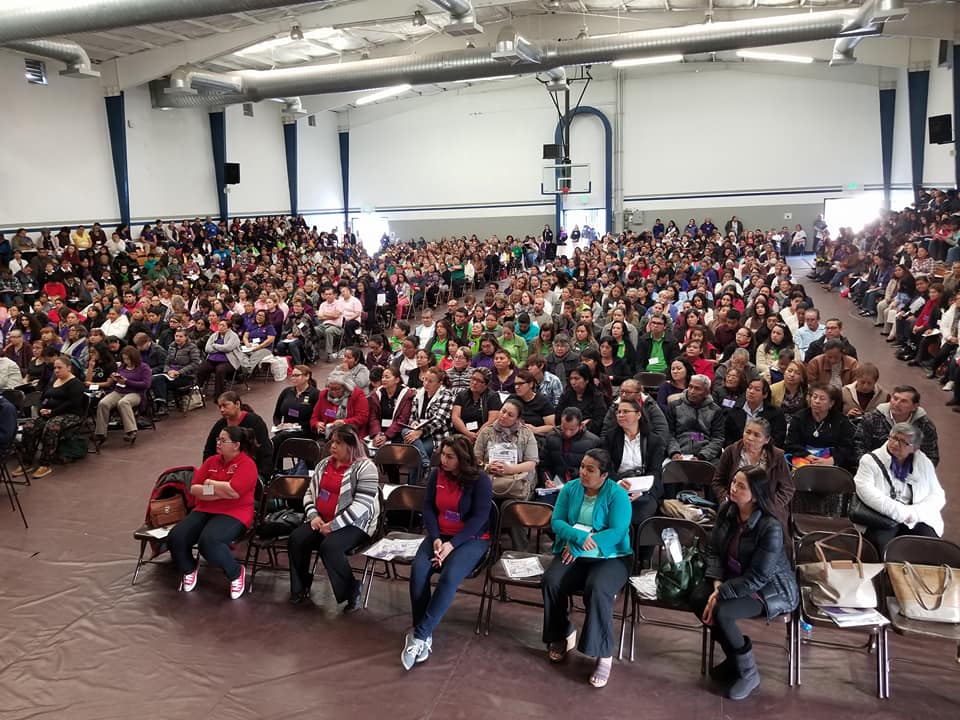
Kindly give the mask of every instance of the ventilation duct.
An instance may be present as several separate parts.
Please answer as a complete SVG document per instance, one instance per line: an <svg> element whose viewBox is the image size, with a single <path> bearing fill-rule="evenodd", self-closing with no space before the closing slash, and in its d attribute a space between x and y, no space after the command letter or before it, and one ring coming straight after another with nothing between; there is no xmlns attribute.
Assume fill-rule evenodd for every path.
<svg viewBox="0 0 960 720"><path fill-rule="evenodd" d="M153 92L155 104L160 107L183 107L221 105L241 101L234 98L258 101L271 98L357 91L407 84L420 85L503 76L505 62L511 62L510 71L519 74L536 74L567 66L607 63L620 59L660 56L667 54L698 54L830 39L857 32L877 33L876 26L856 28L857 13L839 10L630 32L606 37L543 43L539 47L525 40L508 27L497 38L497 51L470 49L260 71L241 71L220 76L232 89L239 78L242 92L196 96L186 98Z"/></svg>
<svg viewBox="0 0 960 720"><path fill-rule="evenodd" d="M554 68L542 73L542 79L548 92L555 93L564 92L569 90L566 73L563 67Z"/></svg>
<svg viewBox="0 0 960 720"><path fill-rule="evenodd" d="M831 66L851 64L856 62L854 51L857 46L863 39L865 34L877 34L882 33L885 22L901 20L906 16L907 12L903 5L903 0L880 0L876 2L863 4L851 20L849 26L849 34L837 39L834 46L830 62Z"/></svg>
<svg viewBox="0 0 960 720"><path fill-rule="evenodd" d="M242 92L243 88L242 80L235 76L203 71L189 66L181 66L171 74L168 87L163 91L170 95L195 95L199 93L193 86L205 88L221 92Z"/></svg>
<svg viewBox="0 0 960 720"><path fill-rule="evenodd" d="M29 40L8 43L6 47L29 55L58 60L65 63L67 67L59 73L63 76L78 78L100 78L100 73L92 68L90 59L85 50L76 43L64 40Z"/></svg>
<svg viewBox="0 0 960 720"><path fill-rule="evenodd" d="M4 0L0 5L0 46L16 41L164 22L205 17L254 10L309 4L316 4L316 0L42 0Z"/></svg>
<svg viewBox="0 0 960 720"><path fill-rule="evenodd" d="M483 29L476 21L474 11L471 0L432 0L433 3L450 14L450 22L442 29L445 34L456 37L482 34Z"/></svg>

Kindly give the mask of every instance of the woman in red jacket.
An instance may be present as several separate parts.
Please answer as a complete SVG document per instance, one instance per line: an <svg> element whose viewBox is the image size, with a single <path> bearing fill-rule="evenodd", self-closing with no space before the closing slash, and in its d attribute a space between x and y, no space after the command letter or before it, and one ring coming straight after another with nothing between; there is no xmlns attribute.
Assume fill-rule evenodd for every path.
<svg viewBox="0 0 960 720"><path fill-rule="evenodd" d="M347 424L354 427L361 439L366 438L369 415L369 404L363 391L356 387L348 375L340 370L335 370L328 375L326 390L321 391L310 419L310 426L316 435L321 438L329 436L328 428L341 424Z"/></svg>
<svg viewBox="0 0 960 720"><path fill-rule="evenodd" d="M167 538L173 560L182 575L181 591L190 592L195 588L198 580L199 560L194 558L192 547L197 544L200 553L210 564L221 567L230 581L230 598L237 599L243 594L245 587L245 567L233 557L230 547L254 521L254 499L257 482L257 467L252 457L255 453L253 434L248 429L237 426L225 426L218 435L216 442L217 452L206 460L195 473L190 489L196 503L194 509L172 529Z"/></svg>

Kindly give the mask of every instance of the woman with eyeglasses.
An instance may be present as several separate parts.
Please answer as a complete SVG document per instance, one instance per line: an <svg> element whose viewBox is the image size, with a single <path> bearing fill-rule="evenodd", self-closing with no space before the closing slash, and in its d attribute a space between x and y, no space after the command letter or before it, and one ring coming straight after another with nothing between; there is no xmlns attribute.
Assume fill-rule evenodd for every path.
<svg viewBox="0 0 960 720"><path fill-rule="evenodd" d="M530 428L521 422L522 406L516 398L509 398L503 404L495 421L480 430L475 440L474 451L478 462L491 477L497 497L527 500L532 493L535 481L535 472L539 457L536 437Z"/></svg>
<svg viewBox="0 0 960 720"><path fill-rule="evenodd" d="M603 437L604 448L611 458L611 474L629 494L632 510L631 525L638 525L655 514L664 493L662 481L662 466L665 458L666 448L663 438L649 427L642 414L641 394L634 398L620 399L616 406L616 426Z"/></svg>
<svg viewBox="0 0 960 720"><path fill-rule="evenodd" d="M251 407L242 401L241 396L236 391L227 391L218 397L218 406L221 417L213 426L208 436L204 447L203 456L205 460L216 454L216 439L225 427L242 427L252 431L254 443L251 451L261 477L269 479L273 470L273 449L267 426L263 419L253 411Z"/></svg>
<svg viewBox="0 0 960 720"><path fill-rule="evenodd" d="M311 438L310 419L319 396L319 391L313 378L311 369L305 365L298 365L293 367L289 380L289 384L278 396L272 416L273 423L278 429L273 438L273 445L277 451L284 440L297 437L304 438Z"/></svg>
<svg viewBox="0 0 960 720"><path fill-rule="evenodd" d="M580 409L585 421L589 423L586 428L597 434L601 430L603 419L607 410L607 406L600 391L593 382L593 375L588 366L581 363L568 374L568 386L561 397L555 410L556 415L562 415L564 409L569 406L574 406Z"/></svg>
<svg viewBox="0 0 960 720"><path fill-rule="evenodd" d="M221 568L230 582L230 597L235 600L241 597L245 589L245 567L234 558L231 547L253 523L255 495L258 473L256 464L252 458L256 451L253 433L246 428L234 425L221 428L214 437L215 452L196 470L189 490L194 504L192 511L172 528L167 538L173 560L181 576L180 589L184 592L192 592L198 583L199 559L194 557L192 548L197 545L199 552L209 564Z"/></svg>
<svg viewBox="0 0 960 720"><path fill-rule="evenodd" d="M865 536L881 554L888 543L895 538L904 535L931 537L941 537L944 531L942 512L945 502L945 494L932 462L919 447L921 436L915 425L906 422L893 424L886 444L861 457L855 478L857 496L861 503L878 515L877 522L859 523ZM879 518L886 518L888 522L881 522Z"/></svg>
<svg viewBox="0 0 960 720"><path fill-rule="evenodd" d="M513 397L521 403L521 420L533 431L535 435L542 436L549 434L557 424L554 406L540 390L540 385L537 381L534 372L529 369L517 370L515 385L515 393ZM543 364L542 360L538 358L534 363L539 363L538 367L542 368Z"/></svg>
<svg viewBox="0 0 960 720"><path fill-rule="evenodd" d="M457 348L452 357L452 366L445 371L450 383L451 390L456 393L469 388L474 370L470 365L472 354L468 346L464 345Z"/></svg>
<svg viewBox="0 0 960 720"><path fill-rule="evenodd" d="M381 510L379 499L379 474L376 467L367 456L366 449L355 429L348 425L337 425L330 431L329 456L321 460L313 472L304 498L305 522L291 533L288 542L290 565L290 602L297 605L308 597L313 579L310 562L313 551L318 551L338 603L346 603L345 612L351 613L362 609L361 583L355 579L346 555L351 551L370 542L376 530Z"/></svg>
<svg viewBox="0 0 960 720"><path fill-rule="evenodd" d="M498 394L490 389L490 372L485 368L473 368L469 387L456 394L452 412L452 422L453 430L467 437L471 443L475 442L480 431L495 421L499 414L501 407L501 401Z"/></svg>

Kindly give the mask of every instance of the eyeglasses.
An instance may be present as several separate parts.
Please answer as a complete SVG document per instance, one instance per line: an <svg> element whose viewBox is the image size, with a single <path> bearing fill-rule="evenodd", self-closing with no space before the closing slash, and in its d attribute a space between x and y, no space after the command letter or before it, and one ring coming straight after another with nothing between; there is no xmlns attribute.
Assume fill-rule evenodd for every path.
<svg viewBox="0 0 960 720"><path fill-rule="evenodd" d="M216 442L217 446L225 443L235 443L238 441L233 441L228 438L227 439L221 438L217 438Z"/></svg>
<svg viewBox="0 0 960 720"><path fill-rule="evenodd" d="M889 440L898 444L905 447L913 447L914 444L902 438L898 437L890 437Z"/></svg>

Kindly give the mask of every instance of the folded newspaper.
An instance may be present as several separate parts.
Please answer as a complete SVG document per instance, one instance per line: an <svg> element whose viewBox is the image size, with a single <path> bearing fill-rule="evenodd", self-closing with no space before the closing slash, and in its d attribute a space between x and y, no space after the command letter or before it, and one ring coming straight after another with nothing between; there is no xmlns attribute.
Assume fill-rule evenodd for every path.
<svg viewBox="0 0 960 720"><path fill-rule="evenodd" d="M823 606L819 608L822 613L826 615L839 627L850 627L884 625L889 624L890 620L873 608L868 609L846 608L834 606Z"/></svg>
<svg viewBox="0 0 960 720"><path fill-rule="evenodd" d="M629 580L631 584L637 592L639 597L643 599L653 600L657 600L657 583L656 585L657 574L657 570L643 570L639 576L632 576Z"/></svg>
<svg viewBox="0 0 960 720"><path fill-rule="evenodd" d="M539 558L535 557L517 558L503 558L501 562L507 575L512 578L518 578L535 577L544 573L544 569Z"/></svg>
<svg viewBox="0 0 960 720"><path fill-rule="evenodd" d="M399 558L413 558L416 554L418 549L425 538L405 539L395 539L383 538L363 552L364 555L386 561L390 561Z"/></svg>

